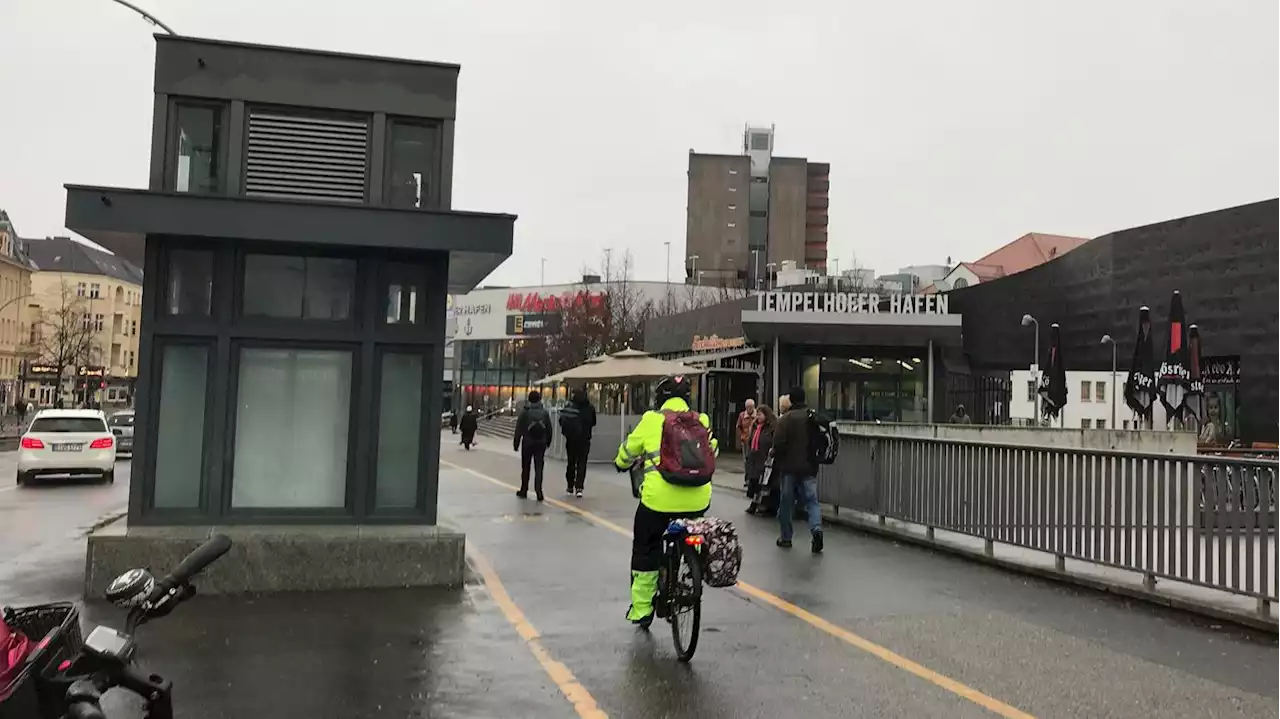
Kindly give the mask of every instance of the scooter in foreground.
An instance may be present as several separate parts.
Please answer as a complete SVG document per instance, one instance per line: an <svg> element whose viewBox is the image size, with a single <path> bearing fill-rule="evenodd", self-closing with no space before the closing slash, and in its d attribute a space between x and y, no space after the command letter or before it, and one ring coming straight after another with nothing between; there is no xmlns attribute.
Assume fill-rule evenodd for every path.
<svg viewBox="0 0 1280 719"><path fill-rule="evenodd" d="M231 547L231 540L223 535L216 535L185 558L167 575L157 581L148 569L132 569L113 580L106 591L106 598L115 605L129 610L124 632L104 625L94 628L68 659L64 659L54 672L36 671L27 680L35 682L41 699L39 713L40 719L106 719L100 704L101 696L110 689L120 687L139 695L145 702L145 719L173 719L172 682L160 675L140 670L133 663L137 646L133 635L141 625L166 615L197 592L190 581L207 566L225 554ZM78 631L72 629L69 634L78 635Z"/></svg>

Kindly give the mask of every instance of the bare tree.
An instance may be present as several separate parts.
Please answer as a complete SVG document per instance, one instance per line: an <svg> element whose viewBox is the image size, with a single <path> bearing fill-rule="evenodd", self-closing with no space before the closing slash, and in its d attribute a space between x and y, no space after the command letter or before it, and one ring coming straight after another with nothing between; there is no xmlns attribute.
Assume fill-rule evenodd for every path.
<svg viewBox="0 0 1280 719"><path fill-rule="evenodd" d="M561 308L561 331L555 335L520 340L519 351L523 359L535 373L547 375L568 369L600 354L611 354L628 348L643 349L646 323L652 318L668 316L745 296L746 291L732 283L719 284L714 287L686 285L679 289L669 286L663 296L656 299L645 294L633 278L634 262L630 252L605 250L602 256L599 272L584 266L582 275L599 275L603 292L597 301L571 304Z"/></svg>
<svg viewBox="0 0 1280 719"><path fill-rule="evenodd" d="M75 289L64 279L60 284L58 292L48 307L41 307L40 315L33 328L32 343L32 352L41 363L57 368L59 381L65 376L68 369L74 370L83 364L88 364L95 348L94 341L97 333L86 299L77 295Z"/></svg>

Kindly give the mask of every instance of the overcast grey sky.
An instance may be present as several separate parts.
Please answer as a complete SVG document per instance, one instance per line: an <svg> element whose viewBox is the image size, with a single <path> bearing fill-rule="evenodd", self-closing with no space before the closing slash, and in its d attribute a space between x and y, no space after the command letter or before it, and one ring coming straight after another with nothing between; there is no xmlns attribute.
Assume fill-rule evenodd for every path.
<svg viewBox="0 0 1280 719"><path fill-rule="evenodd" d="M461 63L454 208L518 213L515 254L488 280L492 283L537 283L539 258L548 257L547 281L573 281L584 261L597 262L602 248L632 249L642 278L664 277L664 241L672 241L672 274L679 276L684 241L687 151L737 153L744 123L777 124L776 153L831 162L830 254L885 274L902 265L973 259L1029 231L1088 236L1280 195L1276 0L934 0L914 2L655 0L642 4L577 0L136 0L182 34ZM63 233L64 182L146 187L154 45L149 24L109 0L0 0L0 89L0 201L25 237Z"/></svg>

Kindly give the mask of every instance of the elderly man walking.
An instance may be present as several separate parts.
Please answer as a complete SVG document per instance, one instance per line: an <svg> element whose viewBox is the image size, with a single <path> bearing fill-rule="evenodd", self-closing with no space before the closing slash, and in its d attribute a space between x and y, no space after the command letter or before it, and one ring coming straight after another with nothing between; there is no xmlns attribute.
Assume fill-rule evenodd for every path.
<svg viewBox="0 0 1280 719"><path fill-rule="evenodd" d="M756 405L755 400L750 398L745 401L745 409L737 416L736 431L738 444L743 456L744 468L745 473L746 459L749 453L749 437L756 418Z"/></svg>

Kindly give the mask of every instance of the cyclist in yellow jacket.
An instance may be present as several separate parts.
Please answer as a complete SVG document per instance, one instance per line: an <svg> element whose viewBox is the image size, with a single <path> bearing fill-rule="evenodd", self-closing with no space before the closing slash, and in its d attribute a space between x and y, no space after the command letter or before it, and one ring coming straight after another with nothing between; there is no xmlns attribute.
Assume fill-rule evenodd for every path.
<svg viewBox="0 0 1280 719"><path fill-rule="evenodd" d="M699 486L680 486L667 482L655 468L658 463L666 412L688 412L691 384L685 376L669 376L659 382L656 389L658 409L644 414L636 427L621 445L615 458L615 466L621 473L639 462L644 471L633 528L631 603L627 613L628 620L643 627L650 626L654 617L653 599L657 591L658 571L662 561L662 536L672 519L702 517L709 508L712 490L711 481ZM706 414L699 414L699 422L708 429L712 451L718 455L718 441L710 433L710 422Z"/></svg>

